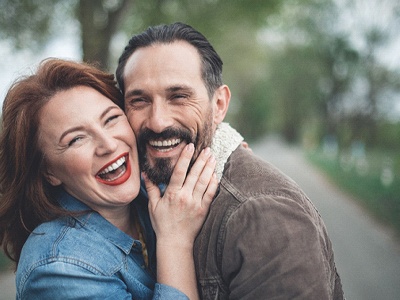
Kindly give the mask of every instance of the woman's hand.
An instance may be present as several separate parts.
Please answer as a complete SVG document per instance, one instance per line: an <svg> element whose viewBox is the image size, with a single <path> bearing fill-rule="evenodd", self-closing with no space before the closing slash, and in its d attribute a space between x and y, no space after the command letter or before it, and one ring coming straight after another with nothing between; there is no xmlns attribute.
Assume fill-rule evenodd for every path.
<svg viewBox="0 0 400 300"><path fill-rule="evenodd" d="M157 282L171 286L186 294L192 300L199 299L197 288L193 255L193 247L194 241L208 213L210 205L218 186L218 182L214 172L216 163L209 148L204 149L196 160L187 176L187 171L194 152L194 144L188 144L182 152L176 164L167 189L162 197L159 188L151 182L144 176L146 186L149 198L149 210L152 224L157 236Z"/></svg>
<svg viewBox="0 0 400 300"><path fill-rule="evenodd" d="M144 176L146 186L149 198L149 211L153 227L156 233L158 244L169 245L176 248L176 245L192 247L194 240L198 233L207 215L209 208L218 186L218 182L214 173L215 165L215 160L209 148L204 149L200 154L187 176L187 170L194 152L194 144L188 144L182 152L179 159L176 164L169 184L162 198L159 188Z"/></svg>

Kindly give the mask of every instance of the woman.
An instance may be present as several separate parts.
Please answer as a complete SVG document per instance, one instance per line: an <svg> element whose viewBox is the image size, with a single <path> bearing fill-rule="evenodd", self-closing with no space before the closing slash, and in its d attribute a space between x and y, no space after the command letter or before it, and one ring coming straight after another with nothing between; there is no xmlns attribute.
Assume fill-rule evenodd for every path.
<svg viewBox="0 0 400 300"><path fill-rule="evenodd" d="M123 111L123 100L112 76L88 65L54 59L43 61L36 73L17 82L8 91L3 105L2 128L0 139L0 242L8 256L17 263L16 281L17 299L175 299L198 298L196 286L192 253L194 239L203 222L217 187L217 182L213 173L215 162L207 148L203 151L185 179L194 148L190 143L182 153L166 191L162 197L157 187L145 179L150 205L140 194L140 177L135 137ZM157 284L155 280L155 266L146 262L147 252L151 259L154 255L157 247ZM146 244L145 240L153 241L149 213L157 239L157 245Z"/></svg>

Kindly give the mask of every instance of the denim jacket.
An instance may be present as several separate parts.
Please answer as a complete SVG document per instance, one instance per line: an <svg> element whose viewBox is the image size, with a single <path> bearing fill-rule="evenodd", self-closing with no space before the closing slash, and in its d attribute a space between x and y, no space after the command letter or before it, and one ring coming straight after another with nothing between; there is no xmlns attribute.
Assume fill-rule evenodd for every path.
<svg viewBox="0 0 400 300"><path fill-rule="evenodd" d="M232 152L224 166L218 193L212 203L210 211L194 245L194 255L198 282L202 299L238 299L242 300L271 299L340 300L344 298L340 278L336 270L332 246L324 224L316 209L298 185L271 165L259 159L248 150L240 146Z"/></svg>
<svg viewBox="0 0 400 300"><path fill-rule="evenodd" d="M142 253L142 246L140 242L132 238L114 226L96 212L89 211L78 217L69 217L61 218L39 225L29 237L23 248L16 275L17 299L164 299L188 299L184 294L172 287L156 283L155 278L155 265L146 268ZM86 205L64 192L58 201L65 208L71 211L84 211L89 209ZM140 221L150 241L155 241L147 213L138 212L141 217ZM149 248L150 261L154 261L155 245L150 243ZM140 199L135 199L133 203L140 202Z"/></svg>

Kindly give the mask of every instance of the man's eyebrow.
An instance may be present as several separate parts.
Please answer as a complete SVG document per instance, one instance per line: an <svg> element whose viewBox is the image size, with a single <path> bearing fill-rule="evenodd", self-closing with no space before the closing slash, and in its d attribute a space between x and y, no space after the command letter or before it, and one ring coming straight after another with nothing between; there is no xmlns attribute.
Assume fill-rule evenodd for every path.
<svg viewBox="0 0 400 300"><path fill-rule="evenodd" d="M186 92L194 95L195 91L192 87L184 85L175 85L167 88L166 87L166 92L170 93L177 92ZM140 89L132 89L134 90L127 91L124 97L127 98L137 96L141 96L146 94L144 90Z"/></svg>
<svg viewBox="0 0 400 300"><path fill-rule="evenodd" d="M124 97L126 98L134 96L139 96L145 94L145 92L143 90L139 89L135 89L133 90L127 91Z"/></svg>
<svg viewBox="0 0 400 300"><path fill-rule="evenodd" d="M175 86L172 86L168 88L167 87L167 92L179 92L177 91L190 93L192 94L195 93L195 90L191 87L184 85L179 85Z"/></svg>

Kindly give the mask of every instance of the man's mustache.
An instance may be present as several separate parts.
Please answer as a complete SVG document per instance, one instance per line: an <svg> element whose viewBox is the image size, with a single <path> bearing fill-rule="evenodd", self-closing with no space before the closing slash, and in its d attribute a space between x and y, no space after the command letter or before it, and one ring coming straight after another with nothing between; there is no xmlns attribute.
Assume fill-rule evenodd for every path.
<svg viewBox="0 0 400 300"><path fill-rule="evenodd" d="M139 133L138 140L138 144L141 145L145 144L147 141L152 140L160 140L174 138L178 138L187 143L195 143L195 139L191 134L189 130L187 130L179 128L168 128L163 131L159 133L157 133L147 128L145 128Z"/></svg>

